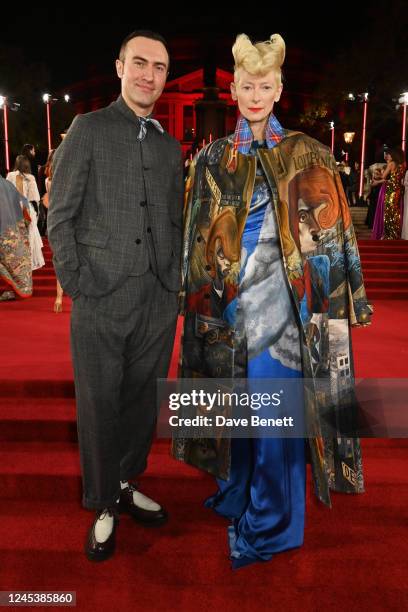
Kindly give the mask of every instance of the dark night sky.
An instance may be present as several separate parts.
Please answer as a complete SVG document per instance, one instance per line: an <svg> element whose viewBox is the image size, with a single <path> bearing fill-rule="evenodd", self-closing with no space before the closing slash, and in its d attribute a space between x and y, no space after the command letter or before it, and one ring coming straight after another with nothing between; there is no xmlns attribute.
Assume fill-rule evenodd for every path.
<svg viewBox="0 0 408 612"><path fill-rule="evenodd" d="M395 96L408 89L406 71L400 68L407 65L408 0L324 0L281 0L277 2L259 3L249 2L246 10L238 8L238 3L217 3L215 7L202 3L184 3L164 13L151 1L148 12L117 3L108 10L97 6L84 8L66 3L63 8L57 5L31 4L2 10L0 22L0 93L21 104L20 112L9 115L15 143L31 140L45 150L44 132L40 130L44 110L41 95L45 90L60 98L62 93L70 93L75 104L75 92L87 91L82 83L92 77L108 77L107 81L95 78L95 87L116 78L114 62L123 38L136 29L152 29L163 34L169 43L171 59L169 80L201 67L210 66L232 71L233 64L231 48L237 34L244 32L255 41L267 39L272 33L281 33L287 45L287 59L284 65L284 96L315 96L318 101L320 85L334 120L343 125L345 118L355 130L361 117L357 104L347 109L347 117L338 114L345 88L370 92L370 128L375 142L396 141L400 138L400 113L395 110ZM60 106L54 117L62 123L55 130L66 128L72 119L73 105ZM316 121L314 137L327 138L326 119ZM296 104L293 117L288 117L291 126L299 129ZM30 64L35 66L30 75L25 75L24 70ZM219 11L219 6L226 6L228 13ZM121 91L117 79L117 94ZM12 47L16 50L15 62ZM74 83L83 82L76 88Z"/></svg>
<svg viewBox="0 0 408 612"><path fill-rule="evenodd" d="M152 10L149 14L112 4L113 10L83 10L52 7L15 9L0 23L0 43L22 47L27 57L44 62L51 72L51 87L62 88L93 73L108 74L114 69L113 63L121 41L127 34L137 28L149 28L160 32L167 38L176 55L171 76L177 76L177 56L183 53L183 46L174 42L176 38L194 38L194 52L198 60L206 58L209 49L217 49L220 41L224 41L224 68L230 68L227 62L232 62L229 50L237 33L244 32L257 40L263 40L276 31L283 36L289 48L293 46L320 53L330 60L342 46L347 45L356 36L375 10L375 2L355 2L347 8L348 2L307 2L296 3L288 1L285 8L252 10L251 14L243 11L227 16L220 14L192 16L186 14L190 5L185 2L183 13L178 15L173 12L165 14ZM202 3L197 3L195 12L202 7Z"/></svg>

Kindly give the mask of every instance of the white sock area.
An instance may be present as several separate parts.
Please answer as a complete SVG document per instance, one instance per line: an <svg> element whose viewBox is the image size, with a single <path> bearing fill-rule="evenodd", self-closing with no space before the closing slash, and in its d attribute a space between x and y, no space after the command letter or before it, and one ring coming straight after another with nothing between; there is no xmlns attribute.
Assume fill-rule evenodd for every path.
<svg viewBox="0 0 408 612"><path fill-rule="evenodd" d="M114 517L108 514L106 508L99 519L96 522L94 530L95 536L96 541L100 543L104 542L108 539L112 532L114 523Z"/></svg>
<svg viewBox="0 0 408 612"><path fill-rule="evenodd" d="M159 511L161 508L161 506L148 497L137 491L133 491L133 500L134 504L141 508L145 510L152 511ZM129 485L128 481L121 481L120 484L122 490L128 487Z"/></svg>
<svg viewBox="0 0 408 612"><path fill-rule="evenodd" d="M161 506L149 498L138 491L133 491L133 500L136 505L141 508L150 511L159 511L161 508Z"/></svg>

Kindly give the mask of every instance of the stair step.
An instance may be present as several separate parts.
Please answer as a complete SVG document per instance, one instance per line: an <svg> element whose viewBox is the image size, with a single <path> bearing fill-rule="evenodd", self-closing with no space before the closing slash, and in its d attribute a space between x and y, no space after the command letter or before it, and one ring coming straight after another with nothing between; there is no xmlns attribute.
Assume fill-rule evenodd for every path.
<svg viewBox="0 0 408 612"><path fill-rule="evenodd" d="M13 398L2 398L0 405L0 442L36 441L40 440L44 442L52 441L69 442L77 442L77 437L75 404L74 399L46 398L25 398L17 400Z"/></svg>
<svg viewBox="0 0 408 612"><path fill-rule="evenodd" d="M14 398L17 402L21 399L36 398L57 398L57 400L64 399L74 398L74 384L72 379L46 379L35 378L31 379L4 379L0 380L0 396L2 404L4 398Z"/></svg>
<svg viewBox="0 0 408 612"><path fill-rule="evenodd" d="M378 259L378 260L365 261L361 260L362 262L363 272L370 270L396 270L401 266L396 266L394 261L386 261Z"/></svg>
<svg viewBox="0 0 408 612"><path fill-rule="evenodd" d="M46 266L42 268L33 272L33 276L34 280L37 276L51 276L55 278L55 272L53 268L54 267L48 267Z"/></svg>
<svg viewBox="0 0 408 612"><path fill-rule="evenodd" d="M44 584L44 577L38 577L38 582L33 581L32 576L35 572L37 554L44 568L49 567L48 555L61 555L56 561L56 571L61 573L57 583L62 586L61 578L70 576L71 572L67 571L66 566L75 563L75 572L81 564L89 570L89 562L84 558L83 547L87 532L94 518L94 513L81 507L79 500L58 501L50 499L46 501L30 501L29 507L30 517L30 530L27 529L27 505L21 500L8 500L1 512L2 525L1 556L5 567L10 567L10 561L5 562L4 555L18 555L18 560L28 553L30 560L25 577L30 576L31 584ZM197 520L199 524L199 534L205 533L205 540L213 538L213 546L216 547L219 534L211 522L217 522L217 517L204 508L200 511L196 500L204 493L213 491L212 480L207 477L208 487L201 481L197 482L195 491L186 490L181 481L176 484L172 481L168 485L160 483L149 483L149 490L145 492L157 499L165 498L172 524L167 525L158 530L136 528L132 519L126 515L121 515L116 537L120 555L136 555L147 551L160 542L165 547L165 540L170 537L176 523L183 524L183 531L191 537L197 530ZM171 493L168 486L177 487L177 500ZM134 603L127 609L140 610L145 609ZM184 522L185 516L194 515L196 520ZM134 573L138 572L136 565L127 561L128 568L134 566ZM81 602L85 601L83 588L81 584ZM106 609L103 605L92 608L102 610ZM125 577L122 575L122 585L125 586ZM118 577L114 577L117 588ZM97 567L100 576L101 567ZM126 581L130 578L126 575Z"/></svg>
<svg viewBox="0 0 408 612"><path fill-rule="evenodd" d="M400 239L391 239L389 240L382 240L372 241L374 240L361 241L362 244L373 244L373 242L380 245L386 245L384 244L391 245L403 245L408 244L408 241L407 241Z"/></svg>
<svg viewBox="0 0 408 612"><path fill-rule="evenodd" d="M34 397L21 398L9 397L11 398L3 397L0 404L0 419L3 420L11 419L15 421L19 421L28 419L41 421L50 420L48 421L75 420L75 401L71 398L60 398L56 400L54 397L42 397L38 398Z"/></svg>
<svg viewBox="0 0 408 612"><path fill-rule="evenodd" d="M391 280L389 281L399 282L399 279L408 280L408 270L385 270L381 268L377 268L366 270L365 273L363 267L364 281L367 282L368 280L373 281L377 279L381 279L383 278Z"/></svg>
<svg viewBox="0 0 408 612"><path fill-rule="evenodd" d="M37 287L34 283L33 292L33 296L38 297L52 297L52 295L55 299L56 293L56 289L55 285L45 286L39 286Z"/></svg>
<svg viewBox="0 0 408 612"><path fill-rule="evenodd" d="M366 288L374 287L377 288L393 288L401 290L405 290L408 291L408 280L403 279L399 279L395 280L391 278L387 278L375 279L369 276L364 278L364 281Z"/></svg>
<svg viewBox="0 0 408 612"><path fill-rule="evenodd" d="M397 265L396 266L402 263L408 264L408 253L398 253L392 254L384 252L385 253L373 252L368 252L360 251L360 258L362 262L369 261L377 260L393 262Z"/></svg>
<svg viewBox="0 0 408 612"><path fill-rule="evenodd" d="M384 249L378 249L374 247L366 246L360 246L359 249L360 254L370 254L374 253L382 256L384 255L393 256L397 254L401 254L408 255L408 249L400 247L395 246Z"/></svg>
<svg viewBox="0 0 408 612"><path fill-rule="evenodd" d="M398 289L382 289L376 288L370 287L372 288L367 288L367 295L369 300L408 300L408 290L403 291Z"/></svg>
<svg viewBox="0 0 408 612"><path fill-rule="evenodd" d="M33 284L35 288L42 286L43 288L52 286L55 292L56 290L56 279L55 275L41 275L37 274L39 275L33 276Z"/></svg>
<svg viewBox="0 0 408 612"><path fill-rule="evenodd" d="M51 496L54 501L75 500L80 501L81 489L79 453L77 444L62 442L40 442L2 442L0 450L0 489L2 493L2 499L48 500ZM170 441L167 445L155 443L149 457L148 469L143 478L143 482L148 482L160 479L161 484L166 480L173 482L178 479L184 479L187 489L195 482L201 482L206 478L203 473L189 466L170 457ZM171 495L171 486L168 491Z"/></svg>

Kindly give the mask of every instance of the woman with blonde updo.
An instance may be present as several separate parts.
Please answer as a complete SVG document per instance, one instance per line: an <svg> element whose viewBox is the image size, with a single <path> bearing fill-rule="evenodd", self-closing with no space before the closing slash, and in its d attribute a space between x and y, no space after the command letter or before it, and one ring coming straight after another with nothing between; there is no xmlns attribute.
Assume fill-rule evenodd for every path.
<svg viewBox="0 0 408 612"><path fill-rule="evenodd" d="M367 304L353 227L335 162L329 149L306 135L284 129L273 113L282 92L281 67L285 57L285 43L278 33L266 41L253 44L246 34L239 35L232 49L235 63L231 92L240 112L234 134L214 141L197 154L190 167L186 190L183 277L185 319L179 376L196 380L218 377L235 391L238 380L244 379L250 396L266 391L282 393L282 404L257 406L255 415L267 423L282 417L291 417L295 427L259 428L230 436L219 429L174 440L173 456L216 475L219 489L205 504L231 521L228 540L233 568L271 559L275 553L302 546L304 533L306 448L310 454L315 491L320 500L330 506L329 490L363 492L359 439L341 436L345 428L349 432L353 406L346 405L346 398L352 397L352 365L349 341L349 323L367 325L372 308ZM219 406L225 415L242 416L233 405ZM320 419L329 409L334 421L329 424ZM220 271L214 282L215 259Z"/></svg>

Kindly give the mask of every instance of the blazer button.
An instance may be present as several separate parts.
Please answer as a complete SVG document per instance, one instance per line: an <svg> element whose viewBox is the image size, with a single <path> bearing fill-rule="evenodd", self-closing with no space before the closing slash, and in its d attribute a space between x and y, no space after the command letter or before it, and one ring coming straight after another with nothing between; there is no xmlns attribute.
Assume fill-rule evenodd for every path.
<svg viewBox="0 0 408 612"><path fill-rule="evenodd" d="M145 166L143 166L143 170L147 171L148 169L149 171L149 167Z"/></svg>
<svg viewBox="0 0 408 612"><path fill-rule="evenodd" d="M147 227L147 231L146 229L147 233L151 233L151 228L149 227Z"/></svg>
<svg viewBox="0 0 408 612"><path fill-rule="evenodd" d="M211 265L207 264L205 267L206 270L209 271L211 270Z"/></svg>
<svg viewBox="0 0 408 612"><path fill-rule="evenodd" d="M147 202L145 201L141 201L140 204L141 208L142 207L146 206Z"/></svg>
<svg viewBox="0 0 408 612"><path fill-rule="evenodd" d="M141 238L140 240L139 238L135 240L136 244L140 244L141 242Z"/></svg>
<svg viewBox="0 0 408 612"><path fill-rule="evenodd" d="M197 242L201 242L202 239L201 236L197 236Z"/></svg>
<svg viewBox="0 0 408 612"><path fill-rule="evenodd" d="M209 299L210 298L210 294L209 293L205 293L204 296L205 299Z"/></svg>

